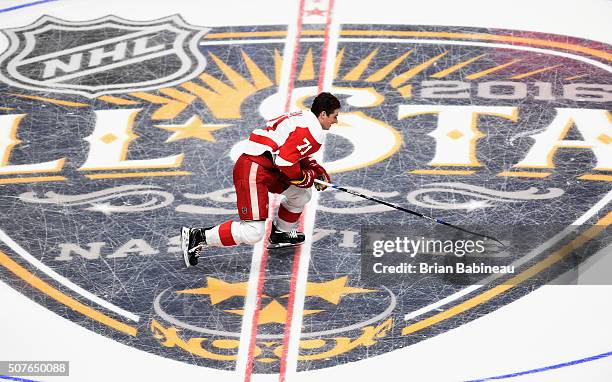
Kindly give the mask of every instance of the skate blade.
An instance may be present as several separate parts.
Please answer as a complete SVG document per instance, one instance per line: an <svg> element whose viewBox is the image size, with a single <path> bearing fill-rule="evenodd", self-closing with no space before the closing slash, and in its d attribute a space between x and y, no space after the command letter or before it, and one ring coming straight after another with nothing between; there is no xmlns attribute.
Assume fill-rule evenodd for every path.
<svg viewBox="0 0 612 382"><path fill-rule="evenodd" d="M189 261L188 251L189 237L189 228L185 227L182 227L181 232L181 247L183 255L183 259L186 266L186 267L190 267L192 266Z"/></svg>
<svg viewBox="0 0 612 382"><path fill-rule="evenodd" d="M267 247L269 249L276 249L287 248L298 247L302 245L303 243L290 244L286 243L278 244L269 243Z"/></svg>

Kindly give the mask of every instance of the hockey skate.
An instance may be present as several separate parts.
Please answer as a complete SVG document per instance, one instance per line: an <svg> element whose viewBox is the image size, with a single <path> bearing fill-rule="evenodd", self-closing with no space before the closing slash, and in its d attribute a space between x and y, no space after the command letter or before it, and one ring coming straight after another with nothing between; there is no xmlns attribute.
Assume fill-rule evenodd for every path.
<svg viewBox="0 0 612 382"><path fill-rule="evenodd" d="M197 265L202 250L206 245L206 241L204 233L207 230L203 228L194 228L182 227L181 234L181 247L185 264L188 267Z"/></svg>
<svg viewBox="0 0 612 382"><path fill-rule="evenodd" d="M304 233L294 230L287 232L279 231L273 223L272 228L269 238L268 249L282 248L299 246L305 241L305 237Z"/></svg>

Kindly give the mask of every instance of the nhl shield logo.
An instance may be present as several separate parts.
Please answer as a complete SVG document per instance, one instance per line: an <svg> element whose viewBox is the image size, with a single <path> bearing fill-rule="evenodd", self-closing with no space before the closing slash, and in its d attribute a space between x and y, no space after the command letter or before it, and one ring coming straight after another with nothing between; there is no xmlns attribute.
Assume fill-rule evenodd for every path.
<svg viewBox="0 0 612 382"><path fill-rule="evenodd" d="M0 81L20 88L48 92L76 94L92 98L105 94L123 93L149 90L172 86L190 79L202 72L206 63L205 57L198 51L198 40L211 29L195 27L185 23L178 14L160 19L146 22L125 20L115 16L109 16L90 21L80 22L66 21L45 15L32 24L24 27L3 30L9 40L9 47L0 58Z"/></svg>

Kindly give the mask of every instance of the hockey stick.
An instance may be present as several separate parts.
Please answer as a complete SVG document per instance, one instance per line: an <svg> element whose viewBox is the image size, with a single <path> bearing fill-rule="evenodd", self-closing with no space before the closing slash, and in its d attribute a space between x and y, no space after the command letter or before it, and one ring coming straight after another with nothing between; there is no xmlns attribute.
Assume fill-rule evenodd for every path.
<svg viewBox="0 0 612 382"><path fill-rule="evenodd" d="M407 213L432 221L439 224L443 225L477 236L485 238L490 239L500 244L504 247L506 246L499 240L491 236L471 231L452 224L446 222L436 218L413 211L397 205L359 193L318 179L315 179L314 182L324 186L339 190L362 198L376 202Z"/></svg>

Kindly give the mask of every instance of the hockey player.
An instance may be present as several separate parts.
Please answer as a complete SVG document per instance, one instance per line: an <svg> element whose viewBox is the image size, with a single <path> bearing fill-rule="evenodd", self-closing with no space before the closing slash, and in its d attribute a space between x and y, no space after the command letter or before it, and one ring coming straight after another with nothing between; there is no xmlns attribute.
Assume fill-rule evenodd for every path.
<svg viewBox="0 0 612 382"><path fill-rule="evenodd" d="M297 224L304 207L311 197L313 183L320 192L326 188L313 182L317 178L330 183L330 178L325 169L310 156L320 149L324 132L337 122L340 103L336 97L324 91L314 99L310 110L284 114L267 122L266 127L253 131L234 166L233 179L237 197L237 207L240 221L227 221L217 226L205 228L193 228L183 227L181 231L181 245L185 264L189 267L197 264L203 249L207 246L227 247L242 244L254 244L261 240L265 233L265 222L268 217L269 203L268 192L279 194L284 196L273 222L269 242L269 248L300 245L306 240L304 234L296 229Z"/></svg>

